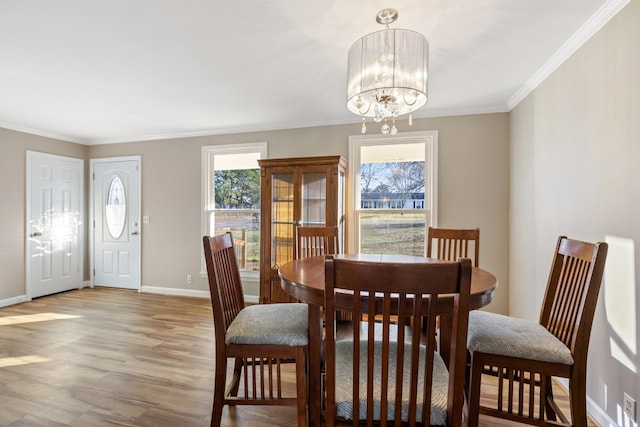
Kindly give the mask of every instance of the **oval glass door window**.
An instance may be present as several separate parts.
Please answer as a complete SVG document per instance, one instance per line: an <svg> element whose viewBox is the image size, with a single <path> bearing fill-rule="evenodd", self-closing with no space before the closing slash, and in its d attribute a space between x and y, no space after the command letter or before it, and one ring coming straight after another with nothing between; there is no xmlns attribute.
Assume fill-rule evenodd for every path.
<svg viewBox="0 0 640 427"><path fill-rule="evenodd" d="M124 186L122 180L116 175L111 181L107 193L107 198L105 206L105 219L108 231L113 239L119 239L124 231L126 222L126 196Z"/></svg>

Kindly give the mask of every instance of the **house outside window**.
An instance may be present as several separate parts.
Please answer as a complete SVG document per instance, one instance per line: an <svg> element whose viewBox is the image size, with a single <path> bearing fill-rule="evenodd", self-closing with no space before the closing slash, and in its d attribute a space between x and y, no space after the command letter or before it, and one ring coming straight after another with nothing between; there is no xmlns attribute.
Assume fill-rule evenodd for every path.
<svg viewBox="0 0 640 427"><path fill-rule="evenodd" d="M395 136L371 136L367 135L350 137L349 175L351 188L349 202L352 214L350 218L348 251L364 253L390 253L423 256L426 254L426 233L428 226L436 226L437 198L437 163L437 130L427 132L413 132Z"/></svg>
<svg viewBox="0 0 640 427"><path fill-rule="evenodd" d="M204 235L218 235L231 232L242 279L257 280L259 268L260 244L260 171L257 159L266 158L267 150L267 142L256 143L207 146L202 148L203 174L203 215L202 226ZM202 271L207 271L203 262Z"/></svg>

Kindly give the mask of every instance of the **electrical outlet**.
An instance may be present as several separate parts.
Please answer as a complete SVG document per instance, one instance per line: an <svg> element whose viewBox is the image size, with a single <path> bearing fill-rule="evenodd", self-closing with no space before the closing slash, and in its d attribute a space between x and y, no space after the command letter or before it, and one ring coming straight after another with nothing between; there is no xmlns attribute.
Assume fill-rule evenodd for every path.
<svg viewBox="0 0 640 427"><path fill-rule="evenodd" d="M623 406L624 412L634 423L636 420L636 401L630 397L627 393L624 393L624 401Z"/></svg>
<svg viewBox="0 0 640 427"><path fill-rule="evenodd" d="M191 284L192 282L192 276L193 275L189 274L187 276L187 284Z"/></svg>

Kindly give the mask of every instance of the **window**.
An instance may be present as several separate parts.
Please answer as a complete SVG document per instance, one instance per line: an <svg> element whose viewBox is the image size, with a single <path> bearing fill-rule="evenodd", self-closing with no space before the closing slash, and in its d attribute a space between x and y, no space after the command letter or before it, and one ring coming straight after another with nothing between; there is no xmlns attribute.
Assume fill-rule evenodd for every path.
<svg viewBox="0 0 640 427"><path fill-rule="evenodd" d="M260 243L259 239L260 213L260 171L257 160L266 157L267 143L258 143L209 146L202 148L203 174L203 235L218 235L230 231L233 237L237 260L243 277L256 277L259 269ZM206 270L203 262L202 271Z"/></svg>
<svg viewBox="0 0 640 427"><path fill-rule="evenodd" d="M414 132L396 136L358 136L350 137L349 173L351 189L349 202L351 207L349 251L364 253L392 253L423 256L426 254L426 231L428 226L436 224L437 131Z"/></svg>
<svg viewBox="0 0 640 427"><path fill-rule="evenodd" d="M114 176L110 183L107 192L107 198L104 209L105 209L104 216L108 231L112 239L117 240L122 236L127 220L127 204L125 188L120 176Z"/></svg>

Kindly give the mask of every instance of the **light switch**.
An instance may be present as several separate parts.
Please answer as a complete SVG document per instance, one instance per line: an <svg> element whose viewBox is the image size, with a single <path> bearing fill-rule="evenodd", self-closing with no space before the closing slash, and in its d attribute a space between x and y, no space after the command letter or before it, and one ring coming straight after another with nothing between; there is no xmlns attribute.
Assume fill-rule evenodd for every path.
<svg viewBox="0 0 640 427"><path fill-rule="evenodd" d="M143 223L145 224L149 224L150 222L150 217L148 216L143 216Z"/></svg>

